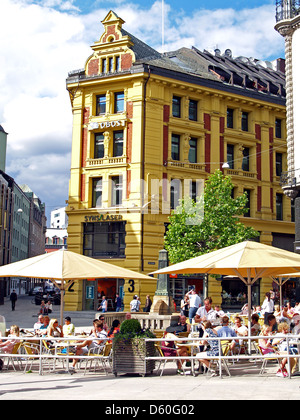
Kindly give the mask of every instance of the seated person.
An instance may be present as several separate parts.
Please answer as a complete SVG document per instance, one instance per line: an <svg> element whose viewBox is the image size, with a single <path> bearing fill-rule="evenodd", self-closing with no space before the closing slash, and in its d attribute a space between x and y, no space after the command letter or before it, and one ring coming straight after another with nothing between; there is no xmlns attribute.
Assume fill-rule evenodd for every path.
<svg viewBox="0 0 300 420"><path fill-rule="evenodd" d="M48 314L46 305L44 300L42 300L41 303L40 307L39 314L46 315Z"/></svg>
<svg viewBox="0 0 300 420"><path fill-rule="evenodd" d="M47 334L47 330L50 322L50 319L47 315L43 317L43 323L40 327L39 330L37 330L36 334L39 336L44 336L44 338Z"/></svg>
<svg viewBox="0 0 300 420"><path fill-rule="evenodd" d="M265 354L274 353L275 351L272 345L272 338L261 338L258 340L258 344L262 352L262 354ZM261 331L260 336L272 336L271 327L267 325L264 324L262 327Z"/></svg>
<svg viewBox="0 0 300 420"><path fill-rule="evenodd" d="M10 333L8 336L9 340L1 340L0 345L0 353L2 353L11 354L14 348L14 346L20 341L16 338L19 337L20 331L19 327L16 325L12 325L10 328Z"/></svg>
<svg viewBox="0 0 300 420"><path fill-rule="evenodd" d="M238 338L239 337L247 337L248 335L248 329L244 324L243 326L241 317L237 316L236 316L234 320L234 330L236 333ZM241 338L237 344L236 342L235 349L240 348L243 346L244 342Z"/></svg>
<svg viewBox="0 0 300 420"><path fill-rule="evenodd" d="M225 316L225 312L221 309L219 305L215 305L215 308L214 309L216 314L216 318L221 318Z"/></svg>
<svg viewBox="0 0 300 420"><path fill-rule="evenodd" d="M73 323L71 323L71 318L68 316L66 316L65 319L65 323L63 327L63 335L64 337L73 336L75 335L75 327Z"/></svg>
<svg viewBox="0 0 300 420"><path fill-rule="evenodd" d="M258 314L259 318L260 317L262 316L261 307L261 306L256 306L253 311L253 314Z"/></svg>
<svg viewBox="0 0 300 420"><path fill-rule="evenodd" d="M287 346L287 340L284 338L276 336L289 335L290 327L288 323L280 323L278 326L278 333L274 337L272 344L277 347L279 354L282 355L292 354L298 354L298 350L295 348L289 346L289 350ZM288 358L286 357L280 360L280 367L277 372L276 376L286 377L289 376L287 370L288 362ZM294 373L295 368L297 363L297 358L290 358L290 374Z"/></svg>
<svg viewBox="0 0 300 420"><path fill-rule="evenodd" d="M51 314L53 310L53 306L50 300L49 299L45 305L46 307L46 314Z"/></svg>
<svg viewBox="0 0 300 420"><path fill-rule="evenodd" d="M213 356L218 357L219 355L219 345L218 340L214 340L212 339L217 337L217 333L213 330L212 325L210 321L204 321L202 325L203 325L204 332L201 343L203 345L210 345L209 350L202 352L196 354L196 357L199 358L200 363L201 363L209 369L210 369L210 363L211 363L209 359L206 359L207 355L209 357ZM211 373L213 377L217 375L215 370L211 369Z"/></svg>
<svg viewBox="0 0 300 420"><path fill-rule="evenodd" d="M291 325L292 331L291 331L293 335L299 335L300 333L300 315L297 313L295 313L292 319Z"/></svg>
<svg viewBox="0 0 300 420"><path fill-rule="evenodd" d="M272 314L270 314L267 319L268 323L267 326L268 324L271 328L272 333L277 332L278 328L278 323L277 325L276 317Z"/></svg>
<svg viewBox="0 0 300 420"><path fill-rule="evenodd" d="M94 320L93 325L94 323L94 326L92 334L85 340L76 345L76 353L75 351L76 356L79 356L87 354L92 349L98 349L100 350L105 346L107 335L106 331L103 328L103 324L98 320ZM73 357L73 362L72 369L75 369L76 363L78 362L78 358Z"/></svg>
<svg viewBox="0 0 300 420"><path fill-rule="evenodd" d="M37 333L40 329L43 324L44 318L44 316L43 315L39 315L38 317L38 321L34 324L34 331L36 335Z"/></svg>
<svg viewBox="0 0 300 420"><path fill-rule="evenodd" d="M257 314L253 314L251 317L251 335L254 336L258 335L260 331L261 328L259 322L259 315Z"/></svg>
<svg viewBox="0 0 300 420"><path fill-rule="evenodd" d="M276 304L275 306L274 304L274 311L273 315L275 316L276 320L276 322L279 322L281 315L280 305Z"/></svg>
<svg viewBox="0 0 300 420"><path fill-rule="evenodd" d="M172 357L182 356L184 357L188 356L187 348L183 346L178 348L176 347L175 340L177 337L176 335L172 333L167 331L169 327L168 327L164 334L165 341L162 341L160 346L163 353L165 357L171 358ZM177 373L180 374L184 374L182 367L183 361L178 359L176 360L177 366Z"/></svg>
<svg viewBox="0 0 300 420"><path fill-rule="evenodd" d="M209 297L204 300L204 306L199 307L199 308L196 313L195 318L195 322L201 323L202 322L206 320L213 321L216 319L216 313L214 309L212 307L212 299Z"/></svg>
<svg viewBox="0 0 300 420"><path fill-rule="evenodd" d="M245 304L242 308L240 314L241 315L248 315L248 304Z"/></svg>
<svg viewBox="0 0 300 420"><path fill-rule="evenodd" d="M234 325L235 323L234 330L236 332L237 336L242 337L246 337L248 334L248 328L244 325L242 323L242 319L238 316L236 316L234 320Z"/></svg>
<svg viewBox="0 0 300 420"><path fill-rule="evenodd" d="M187 324L187 317L185 315L181 315L179 318L178 326L181 327L180 331L177 332L187 332L189 333L191 329L191 325L189 324Z"/></svg>
<svg viewBox="0 0 300 420"><path fill-rule="evenodd" d="M106 332L110 329L109 328L106 322L105 323L105 319L104 314L102 314L99 316L99 321L103 324L103 328Z"/></svg>
<svg viewBox="0 0 300 420"><path fill-rule="evenodd" d="M56 319L51 319L51 320L47 329L47 338L52 337L56 338L61 337L63 337L63 331L62 326L58 324L58 320ZM50 340L46 340L48 343L49 347L50 347L54 346L55 342Z"/></svg>
<svg viewBox="0 0 300 420"><path fill-rule="evenodd" d="M225 315L222 320L222 326L217 332L218 337L222 337L226 338L231 337L237 337L236 331L228 326L229 322L229 320L228 316ZM235 340L231 340L230 347L231 350L233 350L236 344Z"/></svg>
<svg viewBox="0 0 300 420"><path fill-rule="evenodd" d="M108 341L108 343L112 343L112 338L113 340L114 335L120 331L120 321L116 319L117 320L114 320L112 324L112 328L109 331L107 337L109 337L111 340Z"/></svg>

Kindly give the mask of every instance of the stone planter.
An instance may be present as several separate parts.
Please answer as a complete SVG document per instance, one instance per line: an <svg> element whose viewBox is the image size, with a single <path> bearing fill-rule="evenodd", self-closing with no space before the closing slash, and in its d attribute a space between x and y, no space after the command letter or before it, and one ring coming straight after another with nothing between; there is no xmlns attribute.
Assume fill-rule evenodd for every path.
<svg viewBox="0 0 300 420"><path fill-rule="evenodd" d="M156 353L155 348L154 342L145 342L143 338L136 340L121 340L113 344L113 372L116 377L119 374L139 374L143 376L147 374L152 373L155 368L155 360L145 360L145 357L154 357Z"/></svg>

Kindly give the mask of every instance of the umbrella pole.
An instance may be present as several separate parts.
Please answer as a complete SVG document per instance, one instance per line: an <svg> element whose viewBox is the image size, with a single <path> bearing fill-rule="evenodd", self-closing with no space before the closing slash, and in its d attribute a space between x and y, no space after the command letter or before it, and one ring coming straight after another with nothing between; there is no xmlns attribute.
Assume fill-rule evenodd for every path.
<svg viewBox="0 0 300 420"><path fill-rule="evenodd" d="M61 297L60 314L60 325L63 326L63 322L64 306L64 281L62 278L60 289Z"/></svg>
<svg viewBox="0 0 300 420"><path fill-rule="evenodd" d="M248 340L248 351L250 355L251 353L251 338L250 340L251 334L251 311L252 297L251 295L252 289L251 274L249 269L247 269L247 286L248 304L248 335L249 339Z"/></svg>

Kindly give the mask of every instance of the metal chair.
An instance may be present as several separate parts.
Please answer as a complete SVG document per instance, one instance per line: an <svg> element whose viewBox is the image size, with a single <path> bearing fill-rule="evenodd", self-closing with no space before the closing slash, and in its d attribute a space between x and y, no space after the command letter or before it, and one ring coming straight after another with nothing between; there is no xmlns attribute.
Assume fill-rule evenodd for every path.
<svg viewBox="0 0 300 420"><path fill-rule="evenodd" d="M14 355L18 354L22 343L20 340L19 342L15 344L11 353L12 354L9 354L1 353L1 357L2 359L7 358L7 361L6 366L4 363L4 369L9 369L9 365L11 362L11 366L12 364L14 370L16 371L15 362L14 364L14 359L13 355ZM20 369L22 368L22 363L21 358L16 358Z"/></svg>
<svg viewBox="0 0 300 420"><path fill-rule="evenodd" d="M168 362L176 362L178 361L171 356L165 356L163 352L163 349L160 343L156 342L158 343L155 343L155 347L159 356L163 359L159 360L158 372L159 374L159 370L161 367L161 371L160 376L162 376L164 370L167 363ZM162 369L161 366L162 362L163 364ZM176 350L175 348L174 350Z"/></svg>
<svg viewBox="0 0 300 420"><path fill-rule="evenodd" d="M24 342L23 344L22 342L22 347L25 351L25 352L28 357L26 357L26 364L24 369L24 373L31 370L33 365L33 362L39 360L40 360L40 347L38 344L30 342ZM28 369L28 367L29 363L30 365Z"/></svg>
<svg viewBox="0 0 300 420"><path fill-rule="evenodd" d="M270 356L264 355L261 348L257 342L255 340L254 342L254 346L259 356L263 356L262 367L261 365L260 375L264 375L263 374L266 368L268 361L273 361L275 360L278 364L279 369L280 367L280 363L278 357L272 357L272 353L270 353ZM275 351L275 348L274 349Z"/></svg>
<svg viewBox="0 0 300 420"><path fill-rule="evenodd" d="M86 363L85 370L84 374L86 374L88 366L89 364L90 366L89 370L91 370L93 362L95 362L94 367L94 371L96 371L97 364L99 366L100 366L100 362L102 367L106 374L107 375L108 375L107 366L106 367L107 361L111 371L112 373L111 359L112 347L112 343L106 343L104 347L101 348L101 347L90 349L88 353L88 356L95 356L91 358L87 358Z"/></svg>

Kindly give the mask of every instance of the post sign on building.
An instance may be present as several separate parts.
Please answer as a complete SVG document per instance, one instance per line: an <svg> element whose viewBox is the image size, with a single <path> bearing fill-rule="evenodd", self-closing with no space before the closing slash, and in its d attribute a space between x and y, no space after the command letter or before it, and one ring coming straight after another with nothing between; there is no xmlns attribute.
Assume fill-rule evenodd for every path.
<svg viewBox="0 0 300 420"><path fill-rule="evenodd" d="M86 286L86 299L90 299L93 300L94 298L94 286Z"/></svg>

